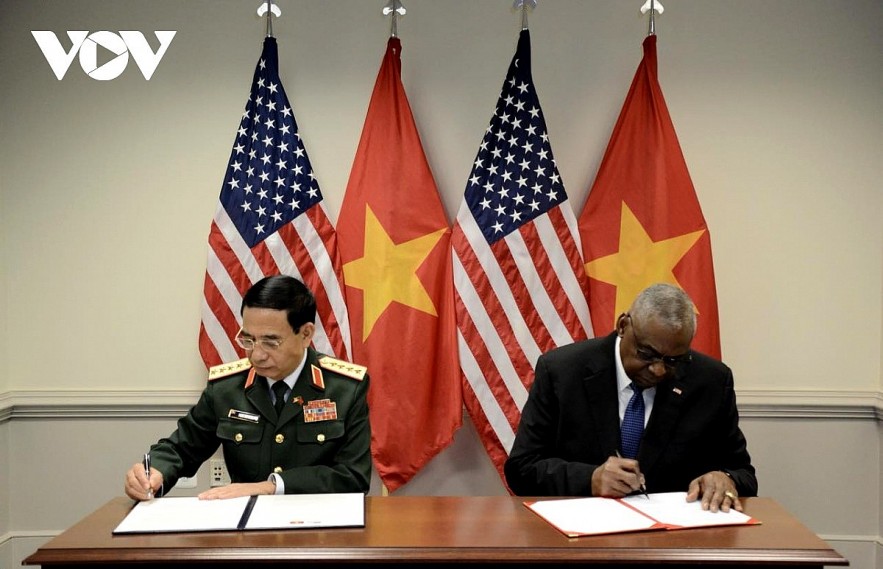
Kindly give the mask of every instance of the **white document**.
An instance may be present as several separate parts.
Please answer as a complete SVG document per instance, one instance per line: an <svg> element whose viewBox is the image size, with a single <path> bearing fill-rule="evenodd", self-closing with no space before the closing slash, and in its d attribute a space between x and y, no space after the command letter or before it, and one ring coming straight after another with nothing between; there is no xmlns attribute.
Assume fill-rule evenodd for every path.
<svg viewBox="0 0 883 569"><path fill-rule="evenodd" d="M750 522L751 518L743 513L731 508L728 512L703 510L700 501L686 502L686 492L681 492L649 494L650 500L641 495L625 497L622 501L652 518L658 522L673 527L669 529L745 524Z"/></svg>
<svg viewBox="0 0 883 569"><path fill-rule="evenodd" d="M113 534L206 531L226 531L272 529L292 529L329 527L365 527L365 495L361 493L337 493L333 494L312 494L266 495L217 500L201 500L195 497L164 497L138 503L114 530Z"/></svg>
<svg viewBox="0 0 883 569"><path fill-rule="evenodd" d="M115 529L112 533L144 533L236 530L250 499L248 496L223 500L201 500L195 497L165 497L139 502Z"/></svg>
<svg viewBox="0 0 883 569"><path fill-rule="evenodd" d="M360 493L338 493L336 494L296 494L273 496L259 496L243 529L263 529L333 527L365 527L365 495Z"/></svg>
<svg viewBox="0 0 883 569"><path fill-rule="evenodd" d="M622 505L617 499L586 498L540 501L527 506L561 531L569 536L613 533L651 529L656 522L641 513Z"/></svg>
<svg viewBox="0 0 883 569"><path fill-rule="evenodd" d="M686 492L649 494L649 499L643 495L635 495L620 499L594 497L526 502L525 505L563 533L571 537L648 530L672 530L713 526L753 524L761 523L736 510L712 512L702 510L700 501L686 502Z"/></svg>

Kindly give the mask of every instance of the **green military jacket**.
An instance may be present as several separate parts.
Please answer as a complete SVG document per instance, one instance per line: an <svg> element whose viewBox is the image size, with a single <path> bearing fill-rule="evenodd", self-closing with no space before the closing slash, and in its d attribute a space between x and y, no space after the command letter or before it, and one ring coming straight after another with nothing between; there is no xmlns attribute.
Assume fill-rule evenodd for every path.
<svg viewBox="0 0 883 569"><path fill-rule="evenodd" d="M306 363L278 418L270 397L266 379L255 374L247 359L212 368L209 381L198 402L178 421L176 431L150 448L151 464L164 475L164 492L168 492L180 477L192 477L201 465L222 445L226 465L232 482L265 482L273 472L282 477L286 494L307 493L368 492L371 477L370 430L367 397L369 379L365 368L325 356L308 347Z"/></svg>

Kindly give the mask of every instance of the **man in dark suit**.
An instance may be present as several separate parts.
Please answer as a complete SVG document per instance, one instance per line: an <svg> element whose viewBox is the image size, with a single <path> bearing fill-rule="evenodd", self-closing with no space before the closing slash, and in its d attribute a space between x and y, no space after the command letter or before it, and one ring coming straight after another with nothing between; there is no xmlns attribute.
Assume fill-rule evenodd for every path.
<svg viewBox="0 0 883 569"><path fill-rule="evenodd" d="M739 497L757 495L757 480L739 423L732 371L724 364L689 348L697 326L693 303L684 291L672 285L658 284L641 291L628 312L619 316L615 331L608 336L582 341L552 350L538 358L535 376L504 471L509 488L517 495L599 496L620 497L646 487L647 492L686 491L688 501L700 500L705 510L743 509ZM636 456L627 456L620 429L632 396L641 397L644 431L635 442Z"/></svg>
<svg viewBox="0 0 883 569"><path fill-rule="evenodd" d="M347 492L368 492L371 472L370 431L367 401L368 379L365 368L319 354L310 345L315 329L316 304L312 293L300 280L286 276L272 276L255 283L242 299L242 327L236 338L248 357L237 362L214 367L200 399L178 423L176 431L150 448L150 476L148 481L143 463L137 463L126 473L125 494L138 501L168 492L181 476L193 476L202 464L221 446L232 484L203 491L199 498L211 499L260 494Z"/></svg>

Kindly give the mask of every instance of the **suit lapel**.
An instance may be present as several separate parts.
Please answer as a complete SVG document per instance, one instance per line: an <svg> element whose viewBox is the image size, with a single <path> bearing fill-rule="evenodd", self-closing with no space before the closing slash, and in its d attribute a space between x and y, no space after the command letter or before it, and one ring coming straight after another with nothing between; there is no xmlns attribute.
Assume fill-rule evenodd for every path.
<svg viewBox="0 0 883 569"><path fill-rule="evenodd" d="M683 410L683 404L689 390L683 377L679 375L672 380L658 384L650 419L644 433L638 457L643 472L650 472L664 451L672 431L678 422Z"/></svg>
<svg viewBox="0 0 883 569"><path fill-rule="evenodd" d="M275 422L276 417L275 410L269 396L269 389L267 379L259 375L252 384L244 390L247 398L260 412L268 421Z"/></svg>
<svg viewBox="0 0 883 569"><path fill-rule="evenodd" d="M603 455L611 455L619 449L620 443L618 410L616 406L611 406L608 402L617 398L615 376L612 381L603 373L596 373L587 377L585 381L586 394L590 415L590 432L597 436L600 447L598 451Z"/></svg>
<svg viewBox="0 0 883 569"><path fill-rule="evenodd" d="M594 435L598 437L600 447L599 452L603 454L613 454L620 446L620 435L618 411L618 405L610 405L610 401L616 401L618 397L613 352L615 345L615 333L606 337L599 350L593 352L586 365L587 372L584 381L584 386L589 416L591 434L589 441Z"/></svg>

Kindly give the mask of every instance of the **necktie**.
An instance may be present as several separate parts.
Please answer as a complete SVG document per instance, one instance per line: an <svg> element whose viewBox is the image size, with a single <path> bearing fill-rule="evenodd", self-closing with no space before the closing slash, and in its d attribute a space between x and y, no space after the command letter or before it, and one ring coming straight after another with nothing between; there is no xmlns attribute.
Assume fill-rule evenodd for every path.
<svg viewBox="0 0 883 569"><path fill-rule="evenodd" d="M626 407L621 428L621 448L623 457L628 458L636 458L643 432L645 411L641 388L634 383L630 383L630 387L634 392Z"/></svg>
<svg viewBox="0 0 883 569"><path fill-rule="evenodd" d="M275 397L275 408L277 415L281 415L282 410L285 402L285 396L288 388L285 382L280 380L273 384L272 389L274 393Z"/></svg>

